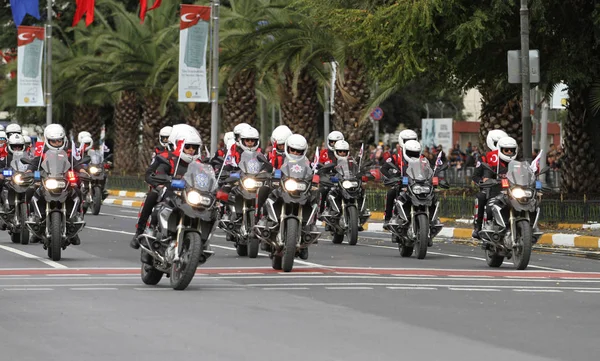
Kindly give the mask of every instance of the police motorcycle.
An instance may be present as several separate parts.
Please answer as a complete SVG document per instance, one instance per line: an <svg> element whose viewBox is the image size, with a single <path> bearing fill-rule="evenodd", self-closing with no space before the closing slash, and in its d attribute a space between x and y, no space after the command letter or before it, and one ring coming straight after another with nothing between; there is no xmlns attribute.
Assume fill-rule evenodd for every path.
<svg viewBox="0 0 600 361"><path fill-rule="evenodd" d="M337 165L334 166L335 174L328 179L322 175L330 171L333 164L325 166L319 170L320 182L330 187L331 189L327 197L327 204L325 210L322 215L322 219L326 224L326 229L331 231L332 237L333 244L342 244L345 235L348 236L348 245L356 245L358 240L358 233L371 215L360 217L361 212L365 205L365 197L360 205L358 201L363 193L362 184L373 177L368 170L360 169L359 165L351 159L339 159ZM364 164L365 167L371 164Z"/></svg>
<svg viewBox="0 0 600 361"><path fill-rule="evenodd" d="M29 212L27 193L34 183L34 174L30 172L26 172L28 164L21 162L22 157L14 156L9 168L3 170L3 175L5 179L5 187L1 194L4 201L4 207L10 212L1 212L0 216L7 227L13 243L19 243L24 245L29 243L29 230L26 224ZM11 208L9 200L14 200Z"/></svg>
<svg viewBox="0 0 600 361"><path fill-rule="evenodd" d="M211 250L210 243L216 224L217 214L215 193L217 189L217 182L213 168L209 165L198 162L191 162L182 179L173 179L166 175L152 175L162 181L170 183L170 187L173 192L172 196L157 205L153 211L151 226L142 234L138 236L141 250L141 277L143 282L148 285L157 285L165 274L170 279L170 286L175 290L183 290L187 288L194 276L198 266L203 264L215 253ZM164 187L161 196L165 195L166 189Z"/></svg>
<svg viewBox="0 0 600 361"><path fill-rule="evenodd" d="M402 177L393 177L384 181L385 185L399 188L399 194L395 201L389 228L392 233L392 242L397 243L401 257L410 257L414 250L418 259L425 259L427 252L427 248L432 245L432 240L441 230L443 226L433 224L439 210L439 200L433 205L434 195L438 188L450 188L446 180L441 180L435 175L447 168L447 163L432 171L428 160L422 158L416 161L409 162L406 171L406 175ZM405 205L410 205L410 214L405 211ZM399 175L400 171L395 165L391 164L396 170ZM430 212L431 206L435 206L434 211Z"/></svg>
<svg viewBox="0 0 600 361"><path fill-rule="evenodd" d="M110 164L106 162L113 156L111 154L105 161L103 152L99 150L92 150L88 152L90 158L90 162L86 168L87 174L80 174L82 186L83 202L83 209L85 214L91 206L92 215L98 215L100 212L102 203L105 198L103 191L105 184L105 172L110 168Z"/></svg>
<svg viewBox="0 0 600 361"><path fill-rule="evenodd" d="M266 185L272 174L265 171L264 166L268 162L263 155L255 151L246 151L242 153L239 165L239 172L232 172L228 174L228 178L223 182L230 184L233 188L227 197L227 201L223 204L222 216L218 225L222 230L226 232L226 240L235 243L237 254L240 256L247 256L254 259L258 256L260 241L252 229L256 223L256 199L258 190L262 187Z"/></svg>
<svg viewBox="0 0 600 361"><path fill-rule="evenodd" d="M532 245L536 243L542 233L533 231L537 226L540 214L540 206L542 195L542 183L536 177L535 173L527 161L522 162L513 160L508 165L508 170L505 178L488 180L479 184L482 189L487 192L491 190L500 188L500 192L497 196L490 198L485 207L484 219L482 229L479 233L482 240L482 247L485 251L488 266L496 268L501 266L505 258L513 260L514 267L519 270L525 270L530 260ZM493 171L485 162L483 166ZM492 218L488 219L490 213Z"/></svg>
<svg viewBox="0 0 600 361"><path fill-rule="evenodd" d="M41 163L41 171L34 172L34 181L41 180L41 195L45 201L46 209L40 209L38 205L38 194L34 195L31 202L31 210L41 221L28 220L26 224L32 234L42 240L43 248L47 249L48 257L57 262L61 259L61 250L65 250L71 241L85 226L83 219L79 219L77 211L81 205L77 193L77 189L79 180L77 175L70 166L67 153L62 150L51 150L45 152L45 158ZM70 199L72 203L72 208L67 214L67 203ZM78 162L83 163L89 161L89 157L84 157ZM31 164L28 158L21 161Z"/></svg>
<svg viewBox="0 0 600 361"><path fill-rule="evenodd" d="M274 170L272 181L281 185L275 189L279 198L274 201L271 197L264 202L269 222L266 226L255 226L257 236L269 245L270 255L273 269L289 272L293 269L295 257L299 257L304 260L308 259L308 247L318 239L321 233L317 231L316 225L318 209L317 199L320 176L314 173L314 169L310 167L310 163L305 159L297 160L286 159L280 170ZM302 228L303 224L306 224L306 228Z"/></svg>

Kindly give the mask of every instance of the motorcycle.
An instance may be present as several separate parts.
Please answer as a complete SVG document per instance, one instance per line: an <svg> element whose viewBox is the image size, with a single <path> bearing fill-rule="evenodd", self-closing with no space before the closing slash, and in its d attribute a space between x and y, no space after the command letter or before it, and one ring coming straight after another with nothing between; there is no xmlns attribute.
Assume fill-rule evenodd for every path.
<svg viewBox="0 0 600 361"><path fill-rule="evenodd" d="M77 211L80 206L80 200L77 194L78 177L74 171L69 169L68 154L64 151L48 150L41 164L42 171L34 171L34 181L42 180L41 195L45 199L46 209L39 209L37 195L33 196L31 204L32 210L42 221L34 221L28 220L26 223L31 233L42 240L43 247L48 251L48 257L57 262L61 259L61 250L65 250L70 243L69 241L79 233L86 224L83 220L73 220L77 215ZM73 203L71 211L68 215L66 202L70 199ZM89 162L89 157L84 157L79 163Z"/></svg>
<svg viewBox="0 0 600 361"><path fill-rule="evenodd" d="M81 174L83 201L84 215L91 206L92 210L92 214L97 216L100 212L102 203L106 196L104 192L105 180L105 172L111 167L107 162L112 156L111 154L107 159L103 159L103 152L96 150L88 153L91 159L89 164L86 170L88 174Z"/></svg>
<svg viewBox="0 0 600 361"><path fill-rule="evenodd" d="M0 216L7 227L13 243L19 243L24 245L29 244L29 231L26 225L29 213L27 193L34 183L34 174L25 172L27 169L27 165L21 162L20 158L14 157L9 168L2 171L6 184L2 197L5 207L10 212L1 212ZM9 199L13 200L13 207L10 207Z"/></svg>
<svg viewBox="0 0 600 361"><path fill-rule="evenodd" d="M271 225L261 226L255 226L255 234L263 241L269 245L270 255L273 269L289 272L293 269L295 257L299 257L304 260L308 259L308 247L317 240L321 233L316 230L316 224L318 208L316 200L318 191L319 175L313 175L313 171L308 161L293 161L286 159L280 170L275 170L272 180L281 184L275 191L279 198L275 201L270 198L266 200L265 204L267 215ZM304 214L303 210L307 205L311 206L308 214ZM305 218L307 227L302 229Z"/></svg>
<svg viewBox="0 0 600 361"><path fill-rule="evenodd" d="M258 256L260 241L252 230L256 222L256 209L255 209L257 193L260 188L265 186L271 175L263 170L263 165L259 157L260 153L247 151L242 153L239 165L240 171L231 173L224 183L229 183L233 185L229 200L224 206L223 213L218 226L227 233L226 240L235 243L237 254L240 256L247 256L254 259Z"/></svg>
<svg viewBox="0 0 600 361"><path fill-rule="evenodd" d="M444 188L449 188L447 181L439 179L435 174L447 168L447 163L433 171L425 158L418 161L409 162L405 175L401 179L394 177L384 182L385 185L397 187L400 191L398 196L395 200L392 217L389 226L392 233L392 242L397 243L401 257L410 257L414 250L418 259L425 259L427 252L427 248L433 245L432 240L442 229L442 225L433 225L432 221L436 219L439 208L439 201L433 204L434 196L437 187ZM410 206L410 213L405 212L405 206ZM431 206L435 206L434 211L430 212ZM398 173L399 169L395 167Z"/></svg>
<svg viewBox="0 0 600 361"><path fill-rule="evenodd" d="M525 270L530 260L532 247L543 233L533 231L538 224L540 213L540 205L542 194L542 183L536 177L535 173L530 167L529 162L513 161L509 163L506 178L498 179L489 179L485 182L480 183L480 187L488 191L495 187L500 187L500 193L496 196L490 198L485 207L486 209L482 229L479 233L482 240L482 247L485 251L488 266L496 268L501 266L504 260L513 258L514 267L519 270ZM491 211L492 219L488 219L488 211Z"/></svg>
<svg viewBox="0 0 600 361"><path fill-rule="evenodd" d="M217 188L217 183L214 171L210 166L197 162L189 163L188 168L182 179L169 180L173 195L156 206L152 216L155 226L151 226L146 232L138 236L141 249L141 277L143 282L148 285L157 285L165 274L170 278L170 286L175 290L183 290L187 288L194 276L198 266L203 264L215 253L211 250L210 243L216 224L216 218L217 214L215 193ZM165 181L169 181L168 176L155 176ZM162 196L167 191L163 188Z"/></svg>
<svg viewBox="0 0 600 361"><path fill-rule="evenodd" d="M368 170L359 170L359 165L352 160L348 160L340 159L335 167L336 174L330 177L329 181L324 177L321 178L320 182L331 187L327 197L327 205L322 215L322 219L326 224L326 230L330 230L332 235L332 242L335 244L342 244L345 235L348 236L348 245L356 245L358 240L358 233L371 215L369 214L365 217L359 217L365 205L365 197L361 205L357 203L363 192L362 186L363 182L372 177ZM320 176L332 168L329 166L325 166L318 171Z"/></svg>

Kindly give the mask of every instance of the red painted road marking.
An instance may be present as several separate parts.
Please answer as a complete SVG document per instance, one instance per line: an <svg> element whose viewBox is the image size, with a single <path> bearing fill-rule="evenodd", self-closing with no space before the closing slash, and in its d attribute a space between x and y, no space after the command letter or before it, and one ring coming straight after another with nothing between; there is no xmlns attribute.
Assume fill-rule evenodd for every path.
<svg viewBox="0 0 600 361"><path fill-rule="evenodd" d="M297 274L318 272L329 275L358 275L362 274L369 275L427 276L461 276L465 277L476 276L501 277L534 278L592 279L600 279L600 273L586 272L568 272L540 271L488 270L464 270L442 269L412 269L400 268L396 269L390 268L383 269L379 268L349 268L327 267L296 267L290 274ZM95 275L140 274L140 268L97 268L91 269L81 268L59 269L0 269L0 276L37 275L75 275L80 274ZM246 268L199 268L196 274L207 275L226 274L231 275L248 273L279 274L283 272L264 267L250 267Z"/></svg>

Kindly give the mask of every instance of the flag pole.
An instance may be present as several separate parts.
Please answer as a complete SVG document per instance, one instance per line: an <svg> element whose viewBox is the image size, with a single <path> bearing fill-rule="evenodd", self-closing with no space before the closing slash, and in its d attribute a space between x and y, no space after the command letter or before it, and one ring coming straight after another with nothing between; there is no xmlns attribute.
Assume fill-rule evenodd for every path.
<svg viewBox="0 0 600 361"><path fill-rule="evenodd" d="M212 9L211 13L213 21L212 38L212 56L211 99L211 154L215 154L217 150L217 145L219 137L218 131L219 115L218 99L219 83L219 16L220 4L219 0L212 0Z"/></svg>
<svg viewBox="0 0 600 361"><path fill-rule="evenodd" d="M46 111L46 125L52 124L52 75L51 70L52 48L51 44L52 34L52 27L51 23L52 19L52 0L47 0L47 16L45 36L46 44Z"/></svg>

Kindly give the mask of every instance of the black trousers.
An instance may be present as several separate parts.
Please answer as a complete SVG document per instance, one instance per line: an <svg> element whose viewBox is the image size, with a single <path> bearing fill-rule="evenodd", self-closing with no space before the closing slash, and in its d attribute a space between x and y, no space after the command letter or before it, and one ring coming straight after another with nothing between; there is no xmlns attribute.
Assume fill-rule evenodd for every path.
<svg viewBox="0 0 600 361"><path fill-rule="evenodd" d="M136 226L136 233L141 234L145 230L147 222L152 213L153 208L158 204L159 194L156 190L152 189L147 193L146 198L143 204L139 215L138 222Z"/></svg>

